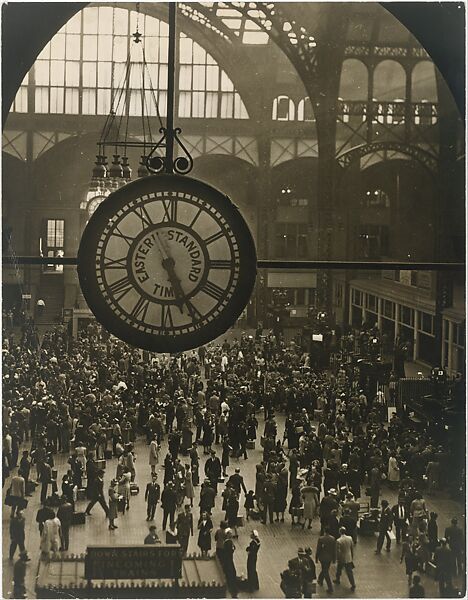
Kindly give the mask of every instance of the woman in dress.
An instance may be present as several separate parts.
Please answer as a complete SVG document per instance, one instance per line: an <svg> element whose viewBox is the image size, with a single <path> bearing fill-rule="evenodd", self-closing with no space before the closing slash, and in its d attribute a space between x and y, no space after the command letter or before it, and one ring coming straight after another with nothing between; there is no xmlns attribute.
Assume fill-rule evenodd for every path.
<svg viewBox="0 0 468 600"><path fill-rule="evenodd" d="M200 549L203 558L207 558L209 550L211 550L211 533L213 528L213 524L211 519L206 511L203 511L198 522L198 528L199 532L197 544Z"/></svg>
<svg viewBox="0 0 468 600"><path fill-rule="evenodd" d="M233 557L235 550L235 546L232 539L232 529L227 528L224 534L225 538L223 544L223 566L229 591L233 598L237 598L237 575Z"/></svg>
<svg viewBox="0 0 468 600"><path fill-rule="evenodd" d="M151 472L153 475L156 471L156 466L159 461L159 455L160 447L157 441L157 436L155 435L153 440L151 441L149 451L149 464L151 468Z"/></svg>
<svg viewBox="0 0 468 600"><path fill-rule="evenodd" d="M222 452L221 463L222 467L223 477L227 477L226 469L230 463L230 452L233 450L229 443L229 439L226 434L223 439L222 446Z"/></svg>
<svg viewBox="0 0 468 600"><path fill-rule="evenodd" d="M311 485L307 485L302 488L301 493L303 501L304 507L304 515L303 529L307 520L308 522L308 528L311 529L312 527L312 521L316 515L317 511L318 503L318 492L317 488Z"/></svg>
<svg viewBox="0 0 468 600"><path fill-rule="evenodd" d="M400 471L397 459L394 455L394 453L391 453L388 462L388 470L387 475L389 484L391 488L397 488L400 480Z"/></svg>
<svg viewBox="0 0 468 600"><path fill-rule="evenodd" d="M184 494L186 498L190 501L190 506L193 507L194 489L192 478L192 472L189 464L185 464L185 487Z"/></svg>
<svg viewBox="0 0 468 600"><path fill-rule="evenodd" d="M280 514L281 516L281 522L284 522L284 513L286 509L287 505L287 494L288 490L287 477L287 471L286 474L286 483L282 477L278 477L275 488L274 506L274 510L276 514L276 522L280 521Z"/></svg>
<svg viewBox="0 0 468 600"><path fill-rule="evenodd" d="M211 418L207 415L204 420L203 425L203 438L204 454L210 454L212 445L214 440L213 428L213 424Z"/></svg>
<svg viewBox="0 0 468 600"><path fill-rule="evenodd" d="M292 524L299 523L301 518L300 515L300 508L302 504L302 501L300 485L300 480L296 479L293 483L291 490L292 496L290 501L289 510L290 515L291 513ZM298 517L296 522L295 517Z"/></svg>
<svg viewBox="0 0 468 600"><path fill-rule="evenodd" d="M58 554L61 543L61 523L52 510L51 515L44 523L41 538L41 542L40 546L41 550L48 559L55 555Z"/></svg>
<svg viewBox="0 0 468 600"><path fill-rule="evenodd" d="M112 530L116 529L118 527L114 524L114 520L118 517L118 494L116 488L117 482L114 478L111 482L109 489L109 510L108 514L109 522L109 529Z"/></svg>
<svg viewBox="0 0 468 600"><path fill-rule="evenodd" d="M251 592L259 590L259 583L257 569L257 558L258 552L260 548L260 542L257 531L253 530L251 534L251 540L249 545L246 549L248 554L247 563L247 576L249 588Z"/></svg>

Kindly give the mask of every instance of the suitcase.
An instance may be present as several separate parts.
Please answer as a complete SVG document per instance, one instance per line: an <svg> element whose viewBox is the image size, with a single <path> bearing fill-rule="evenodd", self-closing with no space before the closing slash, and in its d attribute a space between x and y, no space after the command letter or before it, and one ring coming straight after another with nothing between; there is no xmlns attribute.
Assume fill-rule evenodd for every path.
<svg viewBox="0 0 468 600"><path fill-rule="evenodd" d="M34 482L30 481L28 481L26 485L26 494L31 494L35 491L36 487L36 485Z"/></svg>
<svg viewBox="0 0 468 600"><path fill-rule="evenodd" d="M137 495L139 492L139 487L137 484L133 483L131 483L130 486L130 494L133 495Z"/></svg>
<svg viewBox="0 0 468 600"><path fill-rule="evenodd" d="M368 519L361 519L360 521L359 530L359 534L365 536L374 536L375 533L378 525L376 521Z"/></svg>
<svg viewBox="0 0 468 600"><path fill-rule="evenodd" d="M432 562L428 561L426 564L426 574L435 579L437 574L437 569L436 565Z"/></svg>
<svg viewBox="0 0 468 600"><path fill-rule="evenodd" d="M72 525L81 525L85 524L86 520L85 513L83 512L74 512L72 518L71 526Z"/></svg>
<svg viewBox="0 0 468 600"><path fill-rule="evenodd" d="M124 513L125 511L126 505L126 501L124 497L123 496L118 498L118 512Z"/></svg>
<svg viewBox="0 0 468 600"><path fill-rule="evenodd" d="M248 440L247 443L247 449L255 449L255 440Z"/></svg>
<svg viewBox="0 0 468 600"><path fill-rule="evenodd" d="M106 468L106 460L97 460L96 463L98 469L105 470Z"/></svg>
<svg viewBox="0 0 468 600"><path fill-rule="evenodd" d="M86 489L84 488L79 488L77 492L77 500L85 500L86 498Z"/></svg>
<svg viewBox="0 0 468 600"><path fill-rule="evenodd" d="M239 527L244 527L244 517L240 515L238 516L237 517L236 526Z"/></svg>
<svg viewBox="0 0 468 600"><path fill-rule="evenodd" d="M113 456L112 454L112 450L105 450L104 452L104 456L106 460L111 460Z"/></svg>

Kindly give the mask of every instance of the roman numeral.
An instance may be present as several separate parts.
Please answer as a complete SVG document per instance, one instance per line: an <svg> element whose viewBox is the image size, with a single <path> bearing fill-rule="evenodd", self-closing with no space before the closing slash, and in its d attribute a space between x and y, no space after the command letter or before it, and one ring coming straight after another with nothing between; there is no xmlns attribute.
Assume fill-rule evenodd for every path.
<svg viewBox="0 0 468 600"><path fill-rule="evenodd" d="M198 219L203 209L199 208L197 213L195 215L192 221L189 226L191 228L193 227L195 223Z"/></svg>
<svg viewBox="0 0 468 600"><path fill-rule="evenodd" d="M126 269L127 267L127 260L125 257L120 259L112 259L104 257L104 263L103 265L104 269Z"/></svg>
<svg viewBox="0 0 468 600"><path fill-rule="evenodd" d="M114 297L119 302L133 287L127 275L109 285L109 291Z"/></svg>
<svg viewBox="0 0 468 600"><path fill-rule="evenodd" d="M144 206L138 206L135 210L135 214L141 219L143 228L153 225L153 222L149 214Z"/></svg>
<svg viewBox="0 0 468 600"><path fill-rule="evenodd" d="M177 222L177 204L178 202L177 197L169 200L162 200L164 211L164 215L163 222Z"/></svg>
<svg viewBox="0 0 468 600"><path fill-rule="evenodd" d="M140 297L131 312L131 316L137 319L144 321L149 307L150 301L142 297Z"/></svg>
<svg viewBox="0 0 468 600"><path fill-rule="evenodd" d="M165 329L170 328L171 330L174 326L172 314L171 309L171 305L162 305L161 320L161 327Z"/></svg>
<svg viewBox="0 0 468 600"><path fill-rule="evenodd" d="M213 259L215 260L210 260L208 264L209 269L219 269L223 270L227 269L231 270L234 266L234 261L229 260Z"/></svg>
<svg viewBox="0 0 468 600"><path fill-rule="evenodd" d="M227 292L217 285L208 280L201 289L202 291L217 301L220 301L223 296Z"/></svg>
<svg viewBox="0 0 468 600"><path fill-rule="evenodd" d="M204 240L205 244L208 245L216 241L225 235L222 229L221 228L218 232L210 236Z"/></svg>
<svg viewBox="0 0 468 600"><path fill-rule="evenodd" d="M116 227L113 233L114 236L123 239L130 247L133 242L134 240L135 239L122 233L118 226Z"/></svg>

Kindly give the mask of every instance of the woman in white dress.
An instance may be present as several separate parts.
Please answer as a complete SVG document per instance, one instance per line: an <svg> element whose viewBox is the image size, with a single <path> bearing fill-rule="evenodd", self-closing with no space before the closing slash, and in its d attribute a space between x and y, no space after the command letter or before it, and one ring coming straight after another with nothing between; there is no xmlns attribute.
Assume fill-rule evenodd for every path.
<svg viewBox="0 0 468 600"><path fill-rule="evenodd" d="M391 487L397 487L397 485L400 480L400 472L397 459L393 454L391 454L388 463L388 481Z"/></svg>
<svg viewBox="0 0 468 600"><path fill-rule="evenodd" d="M190 502L190 506L193 507L193 499L195 494L194 492L194 488L192 480L192 471L189 464L185 464L185 496Z"/></svg>
<svg viewBox="0 0 468 600"><path fill-rule="evenodd" d="M51 558L55 555L58 554L61 543L61 521L55 516L46 520L43 527L41 538L40 548L42 552L46 557Z"/></svg>
<svg viewBox="0 0 468 600"><path fill-rule="evenodd" d="M157 436L154 436L154 439L151 441L149 451L149 464L151 468L151 472L153 475L156 471L156 466L159 462L159 457L160 447L157 441Z"/></svg>
<svg viewBox="0 0 468 600"><path fill-rule="evenodd" d="M131 472L126 470L123 474L118 484L118 495L123 497L125 500L126 509L129 509L130 494Z"/></svg>

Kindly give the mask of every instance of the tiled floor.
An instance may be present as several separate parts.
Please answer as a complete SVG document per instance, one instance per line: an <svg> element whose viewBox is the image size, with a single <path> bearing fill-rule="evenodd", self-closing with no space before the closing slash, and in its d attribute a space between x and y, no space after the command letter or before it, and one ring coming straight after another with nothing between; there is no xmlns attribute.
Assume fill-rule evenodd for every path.
<svg viewBox="0 0 468 600"><path fill-rule="evenodd" d="M236 546L235 560L238 573L246 572L246 549L251 528L258 529L262 544L258 559L260 590L253 596L260 598L283 598L279 585L281 571L286 568L288 559L294 557L298 547L310 545L315 550L319 526L315 521L312 530L292 529L288 514L287 522L264 525L258 522L248 523L240 530ZM132 497L130 511L117 519L118 530L110 532L102 508L96 504L85 525L72 527L70 537L70 552L79 554L85 551L87 543L123 544L142 543L147 531L144 489L149 476L148 457L148 447L141 439L137 444L137 481L141 487L140 495ZM346 577L342 576L342 585L336 587L334 597L377 598L407 597L408 593L404 567L399 562L400 555L398 546L394 546L389 554L374 555L375 540L371 538L360 538L356 547L355 559L357 590L353 595L348 588ZM35 518L39 503L39 487L30 501L26 514L26 545L32 559L28 566L27 583L28 598L34 598L34 589L39 553L39 535ZM439 513L439 529L442 533L452 516L462 517L463 507L442 494L427 499L427 507ZM3 515L3 597L11 597L12 564L8 558L9 536L8 532L9 508L4 506ZM248 488L254 489L255 464L260 461L261 453L259 447L249 452L248 461L238 460ZM438 586L430 577L422 576L427 597L438 597ZM116 459L107 462L105 485L107 491L109 480L115 476ZM56 462L60 480L66 468L66 455L58 455ZM221 499L218 494L214 515L215 527L223 516L221 509ZM198 551L195 535L190 541L189 552ZM158 506L155 523L160 529L162 513ZM318 587L317 597L327 597L325 589ZM232 461L227 473L232 473L238 461ZM78 510L85 510L85 500L78 504ZM196 498L194 513L198 519L198 502ZM388 492L385 496L391 501L394 497L394 493ZM203 470L204 458L201 450L201 473ZM260 428L264 427L263 420L259 414ZM283 418L278 431L282 434ZM160 481L164 476L160 468ZM5 495L8 484L4 488Z"/></svg>

